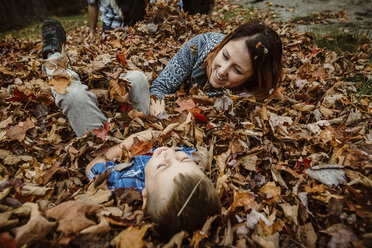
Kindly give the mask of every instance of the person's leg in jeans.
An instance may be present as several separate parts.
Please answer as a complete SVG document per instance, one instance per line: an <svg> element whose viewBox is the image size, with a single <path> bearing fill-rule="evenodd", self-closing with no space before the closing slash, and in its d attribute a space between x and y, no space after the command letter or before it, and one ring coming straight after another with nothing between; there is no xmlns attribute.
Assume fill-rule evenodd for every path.
<svg viewBox="0 0 372 248"><path fill-rule="evenodd" d="M62 50L65 43L64 32L62 25L58 22L54 20L47 20L43 26L43 58L47 58L45 63L43 69L49 78L57 78L67 74L67 77L71 77L71 81L66 89L66 93L59 92L51 86L51 89L57 106L61 107L63 112L67 117L73 130L77 136L82 136L88 131L100 128L102 124L109 121L98 107L97 97L92 92L88 92L88 87L80 82L78 74L67 67ZM130 99L132 103L132 107L149 115L149 105L150 101L149 84L145 74L139 71L130 71L122 75L122 76L131 82ZM55 44L57 41L62 44ZM53 35L58 37L48 37Z"/></svg>
<svg viewBox="0 0 372 248"><path fill-rule="evenodd" d="M77 136L82 136L88 131L99 128L103 125L101 124L109 121L107 119L98 107L98 103L95 94L88 91L88 87L80 82L79 76L73 71L67 68L62 70L72 77L71 81L66 90L66 94L58 93L52 86L51 88L55 101L56 105L61 108L63 112L67 117L73 130ZM59 77L59 75L55 73L58 68L57 62L63 59L62 55L59 53L52 53L46 61L47 66L42 67L49 78ZM50 63L56 64L56 68L51 68Z"/></svg>
<svg viewBox="0 0 372 248"><path fill-rule="evenodd" d="M131 82L131 89L129 93L132 105L131 107L143 112L147 115L149 115L150 96L148 79L144 73L140 71L129 71L127 72L120 75L120 76L125 78L126 79Z"/></svg>
<svg viewBox="0 0 372 248"><path fill-rule="evenodd" d="M98 107L96 96L91 92L88 91L88 87L80 82L79 75L67 67L66 59L61 54L64 44L66 43L65 32L61 24L55 20L45 20L42 28L43 46L43 58L46 59L43 68L43 70L50 79L66 78L70 82L67 87L65 93L63 92L57 93L58 90L51 87L52 92L57 106L61 107L63 112L67 117L73 130L77 136L82 136L88 131L99 128L101 127L103 122L108 122L107 119Z"/></svg>

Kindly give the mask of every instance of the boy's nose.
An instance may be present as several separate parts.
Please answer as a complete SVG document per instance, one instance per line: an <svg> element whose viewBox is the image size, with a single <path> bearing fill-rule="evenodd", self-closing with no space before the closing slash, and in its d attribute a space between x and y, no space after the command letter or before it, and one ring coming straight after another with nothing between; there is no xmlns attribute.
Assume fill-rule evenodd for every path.
<svg viewBox="0 0 372 248"><path fill-rule="evenodd" d="M175 151L172 149L170 148L165 151L164 152L164 159L166 160L170 160L174 157Z"/></svg>

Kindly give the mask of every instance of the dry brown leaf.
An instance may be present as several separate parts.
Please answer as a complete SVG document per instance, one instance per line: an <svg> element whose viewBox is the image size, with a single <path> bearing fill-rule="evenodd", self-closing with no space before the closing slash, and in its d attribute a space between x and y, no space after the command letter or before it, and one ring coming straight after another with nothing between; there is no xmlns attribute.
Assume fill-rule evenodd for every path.
<svg viewBox="0 0 372 248"><path fill-rule="evenodd" d="M275 182L269 182L259 189L259 193L262 195L271 202L273 203L277 203L279 201L281 192L281 189L275 185Z"/></svg>
<svg viewBox="0 0 372 248"><path fill-rule="evenodd" d="M254 203L255 203L255 199L252 195L252 193L248 191L249 192L234 192L234 200L229 210L227 211L232 212L233 212L239 207L244 207L245 210L247 210L253 207L254 209L255 207L251 204Z"/></svg>
<svg viewBox="0 0 372 248"><path fill-rule="evenodd" d="M38 205L30 202L27 202L22 206L31 208L31 216L29 221L24 225L20 227L13 229L14 233L15 233L16 237L17 246L21 246L25 244L29 244L38 240L42 239L55 227L56 223L49 221L41 215Z"/></svg>
<svg viewBox="0 0 372 248"><path fill-rule="evenodd" d="M175 111L180 112L178 113L182 113L182 111L187 110L187 111L195 107L196 107L196 105L194 101L192 99L182 100L178 99L180 100L177 100L176 102L180 107L175 109Z"/></svg>
<svg viewBox="0 0 372 248"><path fill-rule="evenodd" d="M278 205L282 208L285 215L285 216L290 218L295 224L296 225L298 225L298 210L299 206L297 205L291 205L288 203L283 203Z"/></svg>
<svg viewBox="0 0 372 248"><path fill-rule="evenodd" d="M263 248L279 248L279 233L275 233L275 234L267 236L263 236L255 235L252 236L252 239L257 243Z"/></svg>
<svg viewBox="0 0 372 248"><path fill-rule="evenodd" d="M45 213L48 218L53 218L57 220L58 224L57 230L62 232L66 235L78 234L82 230L88 227L96 224L95 222L87 218L87 215L97 214L101 207L99 205L87 203L76 201L68 201L62 203L54 208L50 209Z"/></svg>
<svg viewBox="0 0 372 248"><path fill-rule="evenodd" d="M87 227L88 228L84 229L80 232L81 234L92 233L98 234L99 233L105 233L110 231L111 229L109 225L109 223L103 215L102 217L101 215L99 224Z"/></svg>
<svg viewBox="0 0 372 248"><path fill-rule="evenodd" d="M180 248L182 244L184 238L186 234L185 230L180 232L174 235L173 236L166 245L163 246L163 248L173 248L175 247Z"/></svg>
<svg viewBox="0 0 372 248"><path fill-rule="evenodd" d="M13 214L13 212L12 211L8 211L10 212L0 213L0 228L4 228L11 225L18 223L20 221L17 219L10 219L10 218Z"/></svg>
<svg viewBox="0 0 372 248"><path fill-rule="evenodd" d="M314 229L312 224L310 223L308 223L302 226L299 226L299 228L297 232L297 234L301 240L307 247L311 248L315 248L316 246L317 236Z"/></svg>
<svg viewBox="0 0 372 248"><path fill-rule="evenodd" d="M71 82L72 81L72 77L70 76L68 77L56 77L50 78L48 82L51 87L57 92L61 94L63 94L67 93L67 88Z"/></svg>
<svg viewBox="0 0 372 248"><path fill-rule="evenodd" d="M60 143L62 140L60 135L56 133L57 131L57 125L55 124L53 124L52 128L47 137L47 139L50 143L55 145Z"/></svg>
<svg viewBox="0 0 372 248"><path fill-rule="evenodd" d="M143 238L147 231L151 226L151 224L146 224L139 227L135 227L131 226L124 230L118 235L120 240L118 246L118 247L123 248L141 248L146 247L146 243L143 239Z"/></svg>
<svg viewBox="0 0 372 248"><path fill-rule="evenodd" d="M44 196L53 190L52 188L45 187L41 187L34 185L30 184L26 184L22 187L22 191L21 192L23 196L33 195L38 196Z"/></svg>
<svg viewBox="0 0 372 248"><path fill-rule="evenodd" d="M29 118L27 118L25 122L21 122L17 125L9 128L9 129L6 134L6 136L13 140L23 141L28 130L34 127L34 125L33 121Z"/></svg>
<svg viewBox="0 0 372 248"><path fill-rule="evenodd" d="M130 87L130 82L126 80L120 80L122 81L116 80L111 80L109 86L109 94L111 97L111 99L115 99L117 102L124 103L129 103L129 95L127 91L126 90L127 87Z"/></svg>
<svg viewBox="0 0 372 248"><path fill-rule="evenodd" d="M312 105L304 103L297 103L299 104L294 104L293 107L294 109L302 111L312 111L315 107L315 105Z"/></svg>
<svg viewBox="0 0 372 248"><path fill-rule="evenodd" d="M13 122L12 120L12 116L8 117L7 119L0 122L0 129L6 128L7 126Z"/></svg>
<svg viewBox="0 0 372 248"><path fill-rule="evenodd" d="M227 160L231 153L230 148L228 151L216 156L214 156L214 158L216 161L216 165L220 172L224 172L225 169L227 164Z"/></svg>
<svg viewBox="0 0 372 248"><path fill-rule="evenodd" d="M223 246L226 247L232 245L234 237L232 228L230 219L228 219L227 227L225 228L224 237L222 241Z"/></svg>
<svg viewBox="0 0 372 248"><path fill-rule="evenodd" d="M256 155L249 155L245 156L238 158L237 163L237 165L239 165L246 169L247 170L252 171L256 171L256 167L257 159L258 159Z"/></svg>
<svg viewBox="0 0 372 248"><path fill-rule="evenodd" d="M100 189L96 189L94 186L94 184L90 184L88 189L85 194L78 195L75 199L78 201L87 203L96 204L103 204L108 202L112 197L112 192L109 190Z"/></svg>
<svg viewBox="0 0 372 248"><path fill-rule="evenodd" d="M201 128L195 127L194 131L194 135L196 140L196 144L198 145L202 145L204 140L205 134L204 136L204 132Z"/></svg>

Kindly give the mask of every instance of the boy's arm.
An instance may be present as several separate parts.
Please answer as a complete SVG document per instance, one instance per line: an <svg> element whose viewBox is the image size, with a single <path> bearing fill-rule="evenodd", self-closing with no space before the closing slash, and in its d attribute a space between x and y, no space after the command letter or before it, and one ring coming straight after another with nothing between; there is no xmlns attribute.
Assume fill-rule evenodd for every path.
<svg viewBox="0 0 372 248"><path fill-rule="evenodd" d="M86 174L88 177L88 174L92 167L97 163L102 163L108 161L114 161L120 158L122 153L122 149L127 149L125 150L129 151L134 142L134 138L138 138L140 141L144 142L149 141L158 137L161 133L161 131L157 131L150 129L134 134L133 134L128 137L121 143L117 145L111 147L103 156L99 156L94 159L87 165L86 170Z"/></svg>
<svg viewBox="0 0 372 248"><path fill-rule="evenodd" d="M103 163L107 161L108 160L104 157L106 156L99 156L97 157L90 162L86 167L85 172L87 178L89 174L89 173L93 166L97 163Z"/></svg>
<svg viewBox="0 0 372 248"><path fill-rule="evenodd" d="M144 142L152 140L153 138L157 138L161 133L160 131L157 131L150 129L134 134L133 134L128 137L121 143L112 147L105 153L106 161L114 161L121 156L122 152L122 149L127 149L125 150L130 151L131 147L132 146L134 142L134 138L138 138L140 141Z"/></svg>

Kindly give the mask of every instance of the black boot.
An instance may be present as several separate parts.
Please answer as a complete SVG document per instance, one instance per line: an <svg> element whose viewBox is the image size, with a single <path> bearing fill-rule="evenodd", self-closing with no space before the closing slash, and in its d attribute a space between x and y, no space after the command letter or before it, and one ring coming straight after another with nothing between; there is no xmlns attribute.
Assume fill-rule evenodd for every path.
<svg viewBox="0 0 372 248"><path fill-rule="evenodd" d="M65 31L61 23L56 20L45 20L42 27L42 36L43 42L42 55L43 59L47 59L49 54L51 53L60 52L62 51L62 47L66 42L66 36Z"/></svg>

